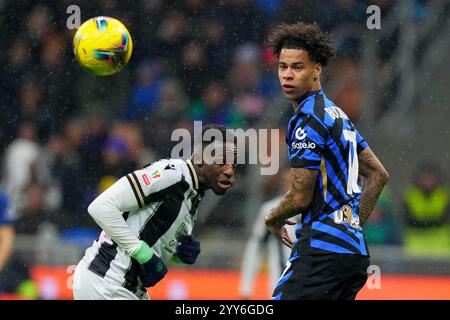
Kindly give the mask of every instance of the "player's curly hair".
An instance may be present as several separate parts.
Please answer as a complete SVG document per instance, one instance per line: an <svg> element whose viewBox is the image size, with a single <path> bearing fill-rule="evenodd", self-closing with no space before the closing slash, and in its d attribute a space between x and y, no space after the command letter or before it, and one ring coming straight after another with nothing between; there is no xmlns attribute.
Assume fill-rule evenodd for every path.
<svg viewBox="0 0 450 320"><path fill-rule="evenodd" d="M325 68L330 60L336 56L336 50L334 42L329 34L321 31L319 26L316 23L310 24L299 22L294 24L285 24L285 23L278 25L270 35L268 39L273 51L273 54L278 57L283 48L296 49L302 49L308 52L310 59L315 62L320 63Z"/></svg>

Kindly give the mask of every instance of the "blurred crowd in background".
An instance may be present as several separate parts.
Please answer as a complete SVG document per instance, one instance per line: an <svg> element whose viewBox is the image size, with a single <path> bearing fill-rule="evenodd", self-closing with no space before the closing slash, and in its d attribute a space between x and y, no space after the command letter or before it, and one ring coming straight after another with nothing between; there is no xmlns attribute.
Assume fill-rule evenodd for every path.
<svg viewBox="0 0 450 320"><path fill-rule="evenodd" d="M1 125L0 148L2 190L7 192L14 209L16 233L21 234L37 234L44 220L53 223L61 233L68 228L97 228L85 210L90 202L117 179L135 169L161 158L169 157L174 142L170 141L172 131L177 128L192 129L194 120L225 125L231 128L271 127L280 128L282 135L291 111L289 104L281 95L276 73L277 63L265 41L272 27L280 22L317 22L323 30L331 32L345 24L366 26L366 1L338 0L309 1L295 0L231 0L225 1L188 0L180 1L155 0L117 1L113 0L65 1L0 1L2 32L0 36L4 45L0 58L0 121ZM367 224L366 233L370 244L396 244L417 242L413 234L432 227L431 234L438 229L444 242L449 240L449 193L439 169L427 164L417 170L417 177L411 177L411 188L405 191L404 205L395 207L390 191L391 185L384 191L375 211ZM72 38L76 30L66 28L67 7L75 2L81 9L81 21L100 15L118 18L126 25L132 35L134 50L130 63L119 73L110 77L96 77L79 68L72 53ZM348 85L337 90L330 97L357 123L362 111L361 101L362 89L357 79L360 73L361 48L359 40L350 38L337 43L338 56L328 69L322 83L324 88L346 76ZM238 186L227 198L217 204L214 214L208 215L208 226L247 230L245 205L249 190ZM280 186L277 177L266 177L265 182L265 200L278 194ZM427 15L428 1L415 1L413 8L418 20ZM382 15L386 15L397 2L389 0L369 1L380 6ZM393 38L387 37L378 54L388 59ZM241 167L237 180L251 179ZM267 116L270 110L277 110L274 116ZM281 148L280 158L284 159L285 149Z"/></svg>

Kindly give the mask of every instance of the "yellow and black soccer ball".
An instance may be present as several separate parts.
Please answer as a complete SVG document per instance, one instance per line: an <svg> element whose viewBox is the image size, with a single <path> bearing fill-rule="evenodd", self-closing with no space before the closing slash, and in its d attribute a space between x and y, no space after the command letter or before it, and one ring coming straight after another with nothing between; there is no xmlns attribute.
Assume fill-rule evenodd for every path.
<svg viewBox="0 0 450 320"><path fill-rule="evenodd" d="M79 64L84 68L94 74L100 76L106 76L114 74L123 68L129 61L132 55L133 45L131 37L129 32L122 22L114 18L101 16L87 20L83 23L75 34L73 41L73 50Z"/></svg>

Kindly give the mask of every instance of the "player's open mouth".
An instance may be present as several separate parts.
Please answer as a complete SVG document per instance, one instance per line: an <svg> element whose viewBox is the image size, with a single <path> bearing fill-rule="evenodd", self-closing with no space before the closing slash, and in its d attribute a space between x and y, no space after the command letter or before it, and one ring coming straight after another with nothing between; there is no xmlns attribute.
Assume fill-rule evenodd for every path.
<svg viewBox="0 0 450 320"><path fill-rule="evenodd" d="M286 84L282 86L284 91L287 92L291 92L293 91L295 87L291 85Z"/></svg>
<svg viewBox="0 0 450 320"><path fill-rule="evenodd" d="M226 190L232 187L233 185L234 184L230 181L226 180L222 180L218 182L219 187L222 189Z"/></svg>

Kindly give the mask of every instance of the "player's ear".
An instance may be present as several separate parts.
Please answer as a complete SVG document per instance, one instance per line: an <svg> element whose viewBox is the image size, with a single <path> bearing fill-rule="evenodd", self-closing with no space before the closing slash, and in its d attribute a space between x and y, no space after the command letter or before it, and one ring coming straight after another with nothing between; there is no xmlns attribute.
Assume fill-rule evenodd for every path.
<svg viewBox="0 0 450 320"><path fill-rule="evenodd" d="M315 63L314 68L314 80L316 81L320 79L320 77L322 69L322 65L319 63Z"/></svg>

